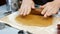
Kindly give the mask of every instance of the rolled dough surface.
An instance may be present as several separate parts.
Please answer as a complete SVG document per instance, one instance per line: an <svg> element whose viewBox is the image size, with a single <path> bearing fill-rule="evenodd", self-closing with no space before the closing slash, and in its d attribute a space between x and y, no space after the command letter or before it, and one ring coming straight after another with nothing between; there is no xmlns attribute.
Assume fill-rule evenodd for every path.
<svg viewBox="0 0 60 34"><path fill-rule="evenodd" d="M15 18L16 22L20 24L22 24L28 26L33 26L46 27L52 25L53 17L44 18L43 16L39 15L34 15L40 13L38 12L34 14L29 14L28 16L22 17L19 15ZM33 9L33 11L34 11L34 10Z"/></svg>

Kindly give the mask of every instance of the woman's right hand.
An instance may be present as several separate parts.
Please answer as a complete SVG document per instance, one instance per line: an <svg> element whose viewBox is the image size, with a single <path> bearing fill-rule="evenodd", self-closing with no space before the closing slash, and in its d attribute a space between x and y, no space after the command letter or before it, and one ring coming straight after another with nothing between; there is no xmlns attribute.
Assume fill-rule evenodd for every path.
<svg viewBox="0 0 60 34"><path fill-rule="evenodd" d="M20 15L25 16L29 14L30 14L31 10L32 7L34 10L35 6L34 8L34 2L31 0L23 0L22 3L20 10L19 8Z"/></svg>

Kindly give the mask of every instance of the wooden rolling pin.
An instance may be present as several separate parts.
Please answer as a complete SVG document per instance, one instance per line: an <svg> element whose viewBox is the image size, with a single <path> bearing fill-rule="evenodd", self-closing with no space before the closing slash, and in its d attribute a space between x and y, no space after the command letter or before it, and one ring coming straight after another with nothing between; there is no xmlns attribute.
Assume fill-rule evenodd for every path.
<svg viewBox="0 0 60 34"><path fill-rule="evenodd" d="M34 8L36 9L32 9L31 14L40 15L41 15L41 13L43 9L44 8Z"/></svg>

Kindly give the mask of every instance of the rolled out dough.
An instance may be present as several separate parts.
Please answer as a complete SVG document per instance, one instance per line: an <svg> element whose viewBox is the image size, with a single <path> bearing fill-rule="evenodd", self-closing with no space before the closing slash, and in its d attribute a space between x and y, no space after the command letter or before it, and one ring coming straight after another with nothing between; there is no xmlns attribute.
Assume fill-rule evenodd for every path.
<svg viewBox="0 0 60 34"><path fill-rule="evenodd" d="M32 14L29 15L24 17L18 16L15 18L16 22L20 24L22 24L28 26L33 26L46 27L52 25L53 17L44 18L43 16Z"/></svg>

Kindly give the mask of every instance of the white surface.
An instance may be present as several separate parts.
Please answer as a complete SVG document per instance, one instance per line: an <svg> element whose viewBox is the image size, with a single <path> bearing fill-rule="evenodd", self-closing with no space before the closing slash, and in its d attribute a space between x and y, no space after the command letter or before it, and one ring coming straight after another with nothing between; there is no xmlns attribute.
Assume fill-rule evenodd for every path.
<svg viewBox="0 0 60 34"><path fill-rule="evenodd" d="M18 32L19 30L12 28L8 26L7 25L4 29L0 30L0 34L18 34Z"/></svg>
<svg viewBox="0 0 60 34"><path fill-rule="evenodd" d="M4 6L0 6L0 18L4 17L5 15L4 14L6 11L6 5L2 5Z"/></svg>
<svg viewBox="0 0 60 34"><path fill-rule="evenodd" d="M18 24L15 20L16 16L20 15L18 14L20 13L16 12L8 16L9 17L9 21L13 24L11 24L12 26L21 30L26 30L33 33L34 34L56 34L56 32L57 34L56 29L58 22L60 23L59 21L54 21L53 19L53 24L51 26L45 27L32 26L27 26L20 24Z"/></svg>
<svg viewBox="0 0 60 34"><path fill-rule="evenodd" d="M19 30L8 26L7 25L4 29L0 30L0 34L18 34L18 32ZM7 12L6 9L6 5L2 5L4 6L0 6L0 18L3 18L5 16L4 13ZM1 22L5 23L7 22L0 21Z"/></svg>

